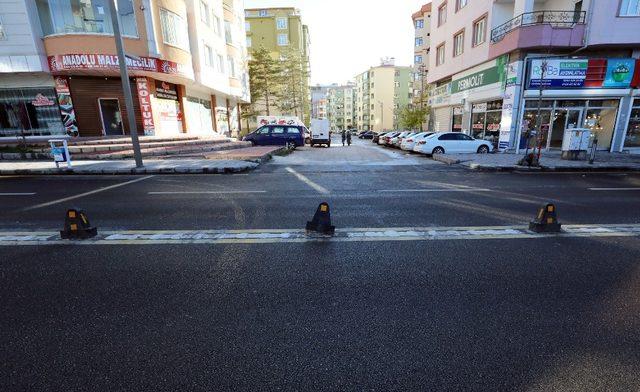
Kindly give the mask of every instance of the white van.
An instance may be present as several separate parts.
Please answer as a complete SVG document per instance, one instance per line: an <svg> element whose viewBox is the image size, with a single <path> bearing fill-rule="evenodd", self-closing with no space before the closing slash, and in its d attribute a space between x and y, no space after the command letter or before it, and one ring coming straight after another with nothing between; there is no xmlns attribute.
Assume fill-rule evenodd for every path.
<svg viewBox="0 0 640 392"><path fill-rule="evenodd" d="M329 129L315 128L310 129L311 136L310 140L310 144L313 148L314 145L325 145L330 148L331 142L331 138Z"/></svg>

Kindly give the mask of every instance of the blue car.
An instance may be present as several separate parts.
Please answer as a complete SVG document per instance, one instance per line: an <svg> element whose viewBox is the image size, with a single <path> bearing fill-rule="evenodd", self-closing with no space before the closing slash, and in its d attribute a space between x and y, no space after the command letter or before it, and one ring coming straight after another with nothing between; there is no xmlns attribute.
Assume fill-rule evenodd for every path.
<svg viewBox="0 0 640 392"><path fill-rule="evenodd" d="M248 141L252 143L252 145L279 145L304 146L304 136L307 129L302 125L277 125L266 125L262 126L256 130L244 137L242 141Z"/></svg>

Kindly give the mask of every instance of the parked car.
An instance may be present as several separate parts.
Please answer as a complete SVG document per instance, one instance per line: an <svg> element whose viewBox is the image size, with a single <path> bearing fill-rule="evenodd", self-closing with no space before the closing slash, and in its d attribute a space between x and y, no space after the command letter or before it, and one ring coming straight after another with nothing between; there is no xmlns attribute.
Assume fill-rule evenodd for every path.
<svg viewBox="0 0 640 392"><path fill-rule="evenodd" d="M382 137L387 133L379 133L379 134L374 132L374 137L373 135L372 142L374 143L378 143L380 138L381 137Z"/></svg>
<svg viewBox="0 0 640 392"><path fill-rule="evenodd" d="M304 146L304 134L308 131L306 127L302 125L286 125L269 124L260 127L254 131L243 137L243 141L248 141L252 143L252 145L288 145L296 147L300 146Z"/></svg>
<svg viewBox="0 0 640 392"><path fill-rule="evenodd" d="M390 144L393 137L397 136L400 132L389 132L380 138L379 144L382 145L388 145Z"/></svg>
<svg viewBox="0 0 640 392"><path fill-rule="evenodd" d="M435 154L452 153L488 153L492 151L493 147L491 142L484 140L475 139L465 134L458 132L441 132L427 136L423 141L426 143L416 145L414 151L429 155Z"/></svg>
<svg viewBox="0 0 640 392"><path fill-rule="evenodd" d="M403 132L402 134L397 137L393 145L394 147L401 148L401 145L404 140L416 134L415 132Z"/></svg>
<svg viewBox="0 0 640 392"><path fill-rule="evenodd" d="M372 131L365 131L367 132L362 132L358 137L358 138L363 139L372 139L374 136L374 132Z"/></svg>
<svg viewBox="0 0 640 392"><path fill-rule="evenodd" d="M403 140L400 147L402 150L413 151L414 148L417 143L423 140L428 136L434 133L432 132L421 132L404 138Z"/></svg>
<svg viewBox="0 0 640 392"><path fill-rule="evenodd" d="M401 131L403 132L398 132L397 134L393 136L387 144L388 146L395 147L398 140L409 133L408 131Z"/></svg>

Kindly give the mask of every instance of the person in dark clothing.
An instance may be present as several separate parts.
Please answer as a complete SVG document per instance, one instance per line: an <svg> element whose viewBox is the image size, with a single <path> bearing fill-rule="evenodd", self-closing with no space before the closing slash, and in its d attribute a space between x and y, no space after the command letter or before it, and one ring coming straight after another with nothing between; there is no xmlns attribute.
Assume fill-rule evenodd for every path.
<svg viewBox="0 0 640 392"><path fill-rule="evenodd" d="M343 147L345 144L346 136L346 132L343 128L341 135L342 143Z"/></svg>
<svg viewBox="0 0 640 392"><path fill-rule="evenodd" d="M347 141L347 145L350 146L351 144L351 136L352 136L350 131L348 131L346 137Z"/></svg>

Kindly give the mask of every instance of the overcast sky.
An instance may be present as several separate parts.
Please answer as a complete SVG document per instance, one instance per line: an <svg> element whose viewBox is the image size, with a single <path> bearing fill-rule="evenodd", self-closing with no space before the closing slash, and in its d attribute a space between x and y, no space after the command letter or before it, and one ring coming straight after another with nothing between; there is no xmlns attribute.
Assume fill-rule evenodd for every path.
<svg viewBox="0 0 640 392"><path fill-rule="evenodd" d="M411 17L412 13L419 10L420 6L430 0L245 0L245 8L274 7L295 7L300 9L304 23L309 26L311 45L311 84L344 83L369 67L378 65L381 57L396 57L396 65L411 65L413 61L413 38L414 34Z"/></svg>

